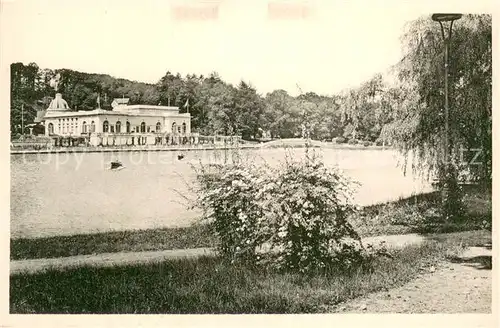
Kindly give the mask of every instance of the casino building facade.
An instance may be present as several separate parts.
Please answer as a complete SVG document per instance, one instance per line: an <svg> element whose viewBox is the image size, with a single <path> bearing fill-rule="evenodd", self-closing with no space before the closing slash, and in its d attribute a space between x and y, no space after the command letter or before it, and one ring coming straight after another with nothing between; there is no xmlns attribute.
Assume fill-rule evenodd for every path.
<svg viewBox="0 0 500 328"><path fill-rule="evenodd" d="M197 135L191 133L191 117L189 113L179 113L179 108L171 106L129 105L129 98L116 98L112 103L113 108L109 110L99 108L89 111L77 111L70 109L67 103L62 97L61 93L56 93L47 110L42 112L38 120L45 126L45 135L54 139L56 146L61 146L61 140L85 139L85 143L90 146L133 145L148 145L190 143L197 143Z"/></svg>

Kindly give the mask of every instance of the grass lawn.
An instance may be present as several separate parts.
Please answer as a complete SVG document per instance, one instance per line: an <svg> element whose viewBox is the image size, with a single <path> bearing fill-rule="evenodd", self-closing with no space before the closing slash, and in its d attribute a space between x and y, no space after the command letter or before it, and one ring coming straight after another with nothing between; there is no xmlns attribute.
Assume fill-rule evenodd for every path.
<svg viewBox="0 0 500 328"><path fill-rule="evenodd" d="M308 276L276 272L262 267L247 267L226 264L216 257L178 260L148 265L107 268L80 268L61 272L53 271L32 275L15 275L10 277L10 313L137 313L147 314L164 313L320 313L329 306L372 292L383 290L404 284L418 275L421 269L443 259L457 255L467 246L491 242L491 234L485 230L438 235L418 246L410 246L393 252L394 259L376 258L373 271L359 271L348 274L331 271Z"/></svg>
<svg viewBox="0 0 500 328"><path fill-rule="evenodd" d="M186 228L173 228L109 232L93 234L87 234L68 236L62 236L27 239L22 238L18 239L11 239L10 248L10 260L16 260L22 259L45 258L64 257L76 255L142 251L210 247L215 246L215 238L208 230L208 226L198 225L194 225Z"/></svg>
<svg viewBox="0 0 500 328"><path fill-rule="evenodd" d="M63 236L29 239L12 239L10 245L10 259L15 260L41 258L65 257L69 256L118 252L126 252L211 247L216 246L216 239L210 232L206 226L196 225L190 227L111 232L83 235ZM467 215L462 222L431 224L418 220L420 214L424 215L426 210L436 208L439 203L439 195L435 193L423 194L389 203L365 207L360 214L350 218L353 224L362 237L381 235L413 233L451 232L473 230L483 228L483 221L491 222L491 191L482 191L469 187L463 192Z"/></svg>
<svg viewBox="0 0 500 328"><path fill-rule="evenodd" d="M352 217L351 221L360 235L367 236L394 234L419 233L439 233L465 231L481 229L491 229L492 213L492 198L491 189L474 186L463 186L463 199L465 215L454 222L441 222L436 215L441 204L441 197L439 192L432 192L418 195L383 204L379 204L365 207L359 214Z"/></svg>

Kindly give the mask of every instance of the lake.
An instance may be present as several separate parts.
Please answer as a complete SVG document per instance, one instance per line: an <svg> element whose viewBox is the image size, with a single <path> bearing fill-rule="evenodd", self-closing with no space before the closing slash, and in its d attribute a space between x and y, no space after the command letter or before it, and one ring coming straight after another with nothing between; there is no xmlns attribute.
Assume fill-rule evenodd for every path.
<svg viewBox="0 0 500 328"><path fill-rule="evenodd" d="M182 162L177 159L178 152L76 153L11 155L11 238L80 234L116 230L142 229L162 227L178 227L190 225L199 218L199 211L187 209L186 198L194 198L190 189L195 177L191 164L223 161L225 156L232 155L221 151L205 150L185 152ZM338 166L349 176L361 183L354 199L358 205L368 205L396 199L431 189L431 185L410 175L405 176L397 165L400 158L394 150L368 149L337 149L323 148L318 150L327 165ZM304 149L254 149L240 151L248 161L265 162L274 166L284 159L287 151L295 158L304 157ZM120 159L126 168L118 171L108 170L110 160Z"/></svg>

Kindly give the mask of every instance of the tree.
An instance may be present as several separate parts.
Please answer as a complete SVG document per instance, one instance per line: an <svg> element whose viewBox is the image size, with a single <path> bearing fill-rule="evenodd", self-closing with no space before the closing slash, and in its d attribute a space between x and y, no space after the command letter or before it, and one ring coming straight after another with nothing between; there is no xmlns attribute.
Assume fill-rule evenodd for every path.
<svg viewBox="0 0 500 328"><path fill-rule="evenodd" d="M293 98L285 90L276 90L263 97L259 95L254 87L243 81L235 87L225 82L217 72L212 72L207 78L201 75L189 74L184 77L177 73L167 72L155 85L113 77L105 74L91 74L65 69L40 69L34 63L25 66L21 63L16 63L11 66L12 103L11 128L20 131L21 111L21 103L29 112L26 118L28 122L34 118L35 109L46 109L55 92L49 85L50 80L57 72L63 76L58 91L62 93L71 108L79 110L92 110L96 108L99 94L101 107L110 110L112 99L126 97L130 99L130 104L141 104L178 106L181 112L187 112L186 102L189 98L189 110L192 120L192 129L205 135L222 134L240 134L245 138L259 137L263 131L269 131L273 138L279 137L284 138L300 137L307 128L310 137L316 139L328 139L341 135L346 131L352 133L352 137L368 136L372 140L377 138L382 126L393 119L389 114L396 100L385 101L381 76L377 75L357 88L352 88L340 95L327 96L309 92Z"/></svg>
<svg viewBox="0 0 500 328"><path fill-rule="evenodd" d="M318 106L318 110L321 112L320 122L318 130L318 139L330 139L341 135L342 133L341 114L337 102L336 97L332 97L322 101Z"/></svg>
<svg viewBox="0 0 500 328"><path fill-rule="evenodd" d="M252 139L257 137L259 133L259 123L263 114L264 106L263 102L261 98L253 87L243 81L241 81L237 88L234 89L234 101L235 99L234 109L232 113L235 121L236 133L241 134L244 139Z"/></svg>
<svg viewBox="0 0 500 328"><path fill-rule="evenodd" d="M267 94L264 100L265 107L262 119L263 123L262 124L264 129L269 130L272 138L280 137L285 138L289 138L293 136L292 130L293 131L297 129L296 125L292 118L289 108L293 100L293 99L285 90L276 90Z"/></svg>
<svg viewBox="0 0 500 328"><path fill-rule="evenodd" d="M438 173L442 150L444 118L444 86L443 79L444 47L439 28L429 17L423 17L412 22L403 37L404 57L398 65L399 85L402 93L399 106L392 109L394 122L384 127L384 138L393 142L406 156L413 155L412 168L418 172ZM475 178L491 184L491 160L492 156L491 145L491 97L492 65L491 40L492 32L490 15L466 15L459 21L455 22L451 42L450 77L450 137L452 148L452 158L461 163L463 168L468 169ZM476 153L469 151L464 154L460 152L460 147L470 150L481 149L480 165L473 165L470 160ZM459 160L463 154L464 160Z"/></svg>
<svg viewBox="0 0 500 328"><path fill-rule="evenodd" d="M203 129L204 133L210 135L215 134L232 135L237 132L236 119L232 110L235 106L233 87L222 82L216 82L210 79L204 86L209 88L206 91L206 110L207 124ZM211 84L215 82L213 86Z"/></svg>
<svg viewBox="0 0 500 328"><path fill-rule="evenodd" d="M41 77L39 73L39 68L35 63L31 63L25 66L23 63L15 63L10 66L11 72L11 97L10 128L11 132L23 133L22 129L23 121L24 119L24 127L28 123L32 123L36 115L36 111L39 107L38 100L41 98L43 90L40 89L40 81Z"/></svg>

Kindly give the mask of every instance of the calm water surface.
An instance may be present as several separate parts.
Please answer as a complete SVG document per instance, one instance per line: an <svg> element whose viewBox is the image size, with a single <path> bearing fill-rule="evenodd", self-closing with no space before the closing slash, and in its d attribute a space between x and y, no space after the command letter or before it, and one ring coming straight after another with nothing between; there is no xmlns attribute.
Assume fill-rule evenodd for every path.
<svg viewBox="0 0 500 328"><path fill-rule="evenodd" d="M190 151L184 153L185 157L181 162L177 160L178 152L90 153L11 155L11 234L12 238L79 234L115 230L142 229L160 227L188 226L200 217L198 211L188 209L186 199L194 196L190 189L194 180L194 173L190 164L223 161L225 156L232 156L219 151ZM355 197L357 204L366 205L386 201L430 189L429 184L410 176L405 176L397 165L400 158L391 150L354 149L320 149L326 165L338 166L348 175L362 184ZM274 166L284 159L287 152L295 159L304 156L304 150L262 149L241 151L248 161L266 162ZM118 171L108 170L109 162L116 158L120 159L126 168Z"/></svg>

